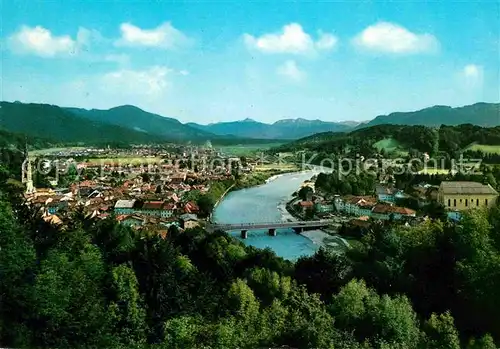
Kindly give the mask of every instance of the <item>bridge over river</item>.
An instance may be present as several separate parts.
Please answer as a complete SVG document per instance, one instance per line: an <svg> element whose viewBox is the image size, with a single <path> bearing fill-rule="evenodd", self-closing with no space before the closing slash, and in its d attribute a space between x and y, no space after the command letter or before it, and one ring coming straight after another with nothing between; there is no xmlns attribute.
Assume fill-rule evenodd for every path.
<svg viewBox="0 0 500 349"><path fill-rule="evenodd" d="M209 223L206 228L209 231L215 231L219 230L224 231L241 231L241 237L245 240L247 237L247 232L250 230L268 230L268 234L271 236L276 236L276 229L292 229L299 233L306 230L314 230L324 228L332 224L334 222L327 220L320 220L318 221L304 221L282 222L260 223L248 223L226 224Z"/></svg>

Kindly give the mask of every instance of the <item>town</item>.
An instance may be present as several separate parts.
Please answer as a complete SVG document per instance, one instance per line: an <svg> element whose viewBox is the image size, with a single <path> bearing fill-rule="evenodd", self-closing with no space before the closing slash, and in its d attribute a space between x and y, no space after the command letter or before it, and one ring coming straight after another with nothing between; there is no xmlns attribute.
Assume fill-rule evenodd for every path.
<svg viewBox="0 0 500 349"><path fill-rule="evenodd" d="M134 1L0 0L0 348L36 349L263 349L499 349L500 343L500 186L499 1L256 1L148 0Z"/></svg>
<svg viewBox="0 0 500 349"><path fill-rule="evenodd" d="M189 146L171 145L167 147L136 146L129 149L94 148L57 150L45 154L41 160L28 154L23 165L22 182L26 185L25 196L27 205L39 211L45 221L56 226L63 224L63 217L75 211L82 212L87 218L96 220L113 219L134 229L152 232L165 237L171 225L181 229L191 229L199 226L207 228L214 208L230 190L241 188L241 178L251 177L259 166L266 165L268 170L262 178L268 179L275 174L297 171L300 167L290 164L289 170L276 171L274 161L292 155L280 154L265 156L238 157L214 150L209 141L204 146ZM452 221L460 221L461 212L471 208L493 207L499 194L491 185L468 181L445 181L434 185L423 182L408 187L404 190L395 187L396 176L384 172L377 175L365 174L362 179L366 182L365 195L356 195L348 190L344 196L328 184L333 174L320 173L301 185L286 206L289 213L298 220L328 220L332 223L325 231L335 234L361 236L370 226L371 222L382 221L394 224L418 225L429 218L429 207L440 210ZM49 186L35 187L35 178ZM258 185L264 182L250 182L249 185ZM423 154L423 161L428 160L428 154ZM35 167L39 172L34 174Z"/></svg>
<svg viewBox="0 0 500 349"><path fill-rule="evenodd" d="M215 205L231 188L265 183L266 179L295 167L290 165L277 169L269 163L273 160L257 154L251 158L239 157L223 154L214 150L209 142L201 146L181 146L173 144L167 147L136 146L129 149L94 148L78 149L69 149L51 151L41 156L27 154L22 170L22 182L26 186L25 195L26 203L41 213L44 220L55 225L60 225L63 221L61 217L75 211L81 211L87 218L103 220L112 217L125 225L138 229L156 232L165 236L170 226L186 229L202 225L209 219Z"/></svg>

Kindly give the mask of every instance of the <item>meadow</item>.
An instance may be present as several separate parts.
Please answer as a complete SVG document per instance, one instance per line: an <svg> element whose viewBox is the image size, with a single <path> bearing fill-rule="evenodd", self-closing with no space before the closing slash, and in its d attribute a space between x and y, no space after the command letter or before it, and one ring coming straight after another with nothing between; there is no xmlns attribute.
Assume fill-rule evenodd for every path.
<svg viewBox="0 0 500 349"><path fill-rule="evenodd" d="M373 144L373 148L374 147L379 151L383 150L387 153L393 153L395 154L404 156L408 154L408 152L404 150L400 143L396 140L392 138L385 138Z"/></svg>
<svg viewBox="0 0 500 349"><path fill-rule="evenodd" d="M465 149L467 150L476 151L480 151L486 154L500 154L500 145L490 145L476 144L472 144Z"/></svg>
<svg viewBox="0 0 500 349"><path fill-rule="evenodd" d="M292 163L284 163L280 164L274 163L276 164L265 164L259 165L254 168L255 171L262 172L274 170L283 171L298 171L299 169L297 165Z"/></svg>
<svg viewBox="0 0 500 349"><path fill-rule="evenodd" d="M281 143L263 143L259 144L249 144L231 145L215 147L220 151L224 153L236 156L241 156L252 155L260 151L264 151L269 149L273 147L277 147L281 145Z"/></svg>
<svg viewBox="0 0 500 349"><path fill-rule="evenodd" d="M64 151L79 151L87 149L84 147L60 147L58 148L50 148L35 150L29 151L29 154L33 156L39 156L48 155L59 152Z"/></svg>
<svg viewBox="0 0 500 349"><path fill-rule="evenodd" d="M92 165L104 165L108 164L110 165L114 164L114 165L118 164L125 165L131 164L132 165L140 165L159 164L163 162L163 159L160 157L108 157L104 158L89 158L85 160L86 163Z"/></svg>

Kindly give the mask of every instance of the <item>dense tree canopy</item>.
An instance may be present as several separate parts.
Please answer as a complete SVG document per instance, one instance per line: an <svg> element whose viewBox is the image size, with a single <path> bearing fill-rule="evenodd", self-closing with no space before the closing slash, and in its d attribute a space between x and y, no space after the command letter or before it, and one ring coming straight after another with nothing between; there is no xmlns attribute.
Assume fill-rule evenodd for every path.
<svg viewBox="0 0 500 349"><path fill-rule="evenodd" d="M289 346L299 348L495 348L495 341L500 340L499 315L500 260L499 243L500 210L496 208L489 212L475 211L467 215L459 226L436 220L414 227L372 226L359 245L341 256L322 249L314 256L301 258L295 263L281 259L269 250L260 250L246 246L224 233L208 233L201 229L182 231L172 228L166 239L143 232L136 232L111 220L89 221L77 213L69 217L62 229L47 224L17 200L16 188L2 184L0 194L0 342L2 347L82 348L95 347L118 348L248 348Z"/></svg>

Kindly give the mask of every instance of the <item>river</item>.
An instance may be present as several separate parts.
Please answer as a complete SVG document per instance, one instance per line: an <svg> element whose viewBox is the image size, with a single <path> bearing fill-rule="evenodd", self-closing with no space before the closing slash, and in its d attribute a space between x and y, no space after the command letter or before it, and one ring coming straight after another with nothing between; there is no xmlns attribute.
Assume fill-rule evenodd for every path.
<svg viewBox="0 0 500 349"><path fill-rule="evenodd" d="M292 197L293 192L299 189L301 183L319 173L319 169L293 173L283 174L263 185L231 192L220 202L213 214L213 220L218 223L232 224L237 223L261 223L285 221L293 218L286 210L285 205ZM269 247L279 256L294 261L301 256L309 256L314 254L322 244L323 238L329 235L321 231L309 231L302 234L297 234L291 229L278 229L275 237L267 235L267 231L249 231L247 239L241 239L246 244L261 248ZM229 232L236 238L240 239L240 232Z"/></svg>

